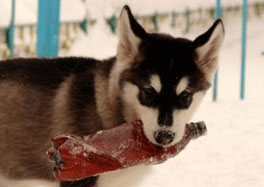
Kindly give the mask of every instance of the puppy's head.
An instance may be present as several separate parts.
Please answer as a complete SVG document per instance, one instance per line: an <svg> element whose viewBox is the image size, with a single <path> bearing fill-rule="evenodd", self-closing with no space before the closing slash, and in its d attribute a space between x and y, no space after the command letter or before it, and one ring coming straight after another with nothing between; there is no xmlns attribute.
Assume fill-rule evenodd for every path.
<svg viewBox="0 0 264 187"><path fill-rule="evenodd" d="M193 41L182 38L175 38L169 35L164 34L148 33L143 29L133 16L129 8L125 6L122 11L118 23L119 43L117 53L117 70L120 74L119 79L119 85L122 91L121 98L123 105L125 114L124 115L127 121L131 121L137 118L142 119L144 126L144 131L148 139L152 142L159 145L168 146L177 143L183 137L185 124L189 121L211 84L211 80L217 67L217 61L218 53L223 41L224 35L224 28L221 20L216 20L214 24L203 34L199 36Z"/></svg>

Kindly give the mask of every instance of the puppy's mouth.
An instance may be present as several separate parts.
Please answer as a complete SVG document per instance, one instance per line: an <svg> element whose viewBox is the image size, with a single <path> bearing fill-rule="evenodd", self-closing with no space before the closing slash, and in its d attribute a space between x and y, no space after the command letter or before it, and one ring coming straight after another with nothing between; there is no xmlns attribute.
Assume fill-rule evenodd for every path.
<svg viewBox="0 0 264 187"><path fill-rule="evenodd" d="M172 143L175 137L175 133L171 131L167 130L157 130L159 131L155 131L154 134L154 138L158 144L159 144L163 146L170 145L168 144Z"/></svg>
<svg viewBox="0 0 264 187"><path fill-rule="evenodd" d="M163 128L158 128L160 129L153 127L145 125L147 126L145 126L143 122L143 127L144 133L148 140L154 144L163 147L167 147L177 143L179 138L180 139L181 139L176 132L169 130L171 129Z"/></svg>

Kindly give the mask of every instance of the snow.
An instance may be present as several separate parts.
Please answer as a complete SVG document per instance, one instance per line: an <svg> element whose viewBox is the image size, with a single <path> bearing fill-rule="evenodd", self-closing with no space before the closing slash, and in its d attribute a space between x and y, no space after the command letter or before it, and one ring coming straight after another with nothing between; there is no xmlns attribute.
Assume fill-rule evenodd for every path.
<svg viewBox="0 0 264 187"><path fill-rule="evenodd" d="M89 28L89 32L87 37L84 33L80 33L80 36L75 39L75 43L72 44L70 51L65 55L68 56L88 56L96 58L106 58L112 56L116 53L116 47L118 43L117 37L111 33L110 29L102 19L97 21L97 23L95 27L93 27Z"/></svg>
<svg viewBox="0 0 264 187"><path fill-rule="evenodd" d="M97 149L92 146L88 145L78 145L74 144L69 148L70 150L69 154L70 153L72 155L76 155L80 154L84 150L88 152L98 153L96 152L98 152ZM84 155L85 157L85 154Z"/></svg>

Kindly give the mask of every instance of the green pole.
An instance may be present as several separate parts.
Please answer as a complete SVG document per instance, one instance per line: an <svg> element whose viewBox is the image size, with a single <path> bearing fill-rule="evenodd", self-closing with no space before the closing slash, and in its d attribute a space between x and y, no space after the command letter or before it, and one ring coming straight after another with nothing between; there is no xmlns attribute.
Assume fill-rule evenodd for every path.
<svg viewBox="0 0 264 187"><path fill-rule="evenodd" d="M243 0L243 11L242 28L242 38L241 57L241 80L240 95L240 99L243 100L245 96L245 75L246 57L246 43L247 19L248 14L247 13L248 4L247 6L247 0Z"/></svg>
<svg viewBox="0 0 264 187"><path fill-rule="evenodd" d="M14 38L15 22L15 0L12 0L12 8L11 21L9 27L8 27L6 35L7 35L6 40L7 45L10 51L10 58L14 58Z"/></svg>
<svg viewBox="0 0 264 187"><path fill-rule="evenodd" d="M217 95L218 79L218 70L217 70L214 76L213 92L213 101L216 101L217 99ZM221 16L221 0L217 0L216 7L216 18L220 18Z"/></svg>
<svg viewBox="0 0 264 187"><path fill-rule="evenodd" d="M190 29L190 12L189 8L186 8L185 17L186 15L186 27L185 32L188 33Z"/></svg>
<svg viewBox="0 0 264 187"><path fill-rule="evenodd" d="M88 29L87 28L87 18L86 18L81 22L80 26L83 31L87 34Z"/></svg>
<svg viewBox="0 0 264 187"><path fill-rule="evenodd" d="M158 31L158 19L157 18L158 16L156 12L152 17L152 20L155 32L156 31Z"/></svg>
<svg viewBox="0 0 264 187"><path fill-rule="evenodd" d="M174 27L176 26L176 17L177 15L175 11L173 11L172 14L172 21L171 26Z"/></svg>
<svg viewBox="0 0 264 187"><path fill-rule="evenodd" d="M37 56L40 57L55 57L58 55L59 47L59 28L60 22L59 18L60 12L60 0L38 0L38 8L39 6L38 13L37 35Z"/></svg>
<svg viewBox="0 0 264 187"><path fill-rule="evenodd" d="M110 19L110 24L111 30L114 34L116 31L116 27L117 21L115 15L113 15Z"/></svg>

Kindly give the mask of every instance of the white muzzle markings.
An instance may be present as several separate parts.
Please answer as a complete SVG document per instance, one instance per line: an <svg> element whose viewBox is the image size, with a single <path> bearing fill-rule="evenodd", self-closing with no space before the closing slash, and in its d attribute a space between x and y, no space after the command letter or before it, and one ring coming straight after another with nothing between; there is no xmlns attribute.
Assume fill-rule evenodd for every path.
<svg viewBox="0 0 264 187"><path fill-rule="evenodd" d="M178 95L185 90L186 90L187 86L188 88L189 81L188 77L185 77L181 78L181 79L178 84L175 91L176 91L176 95Z"/></svg>
<svg viewBox="0 0 264 187"><path fill-rule="evenodd" d="M180 110L176 110L176 108L173 112L173 124L171 128L169 129L173 132L175 132L175 138L171 144L171 145L176 143L180 141L182 138L183 137L186 123L188 123L201 102L205 94L205 91L201 91L194 93L192 102L190 106L186 109Z"/></svg>
<svg viewBox="0 0 264 187"><path fill-rule="evenodd" d="M160 79L158 75L155 74L151 76L150 79L150 84L157 92L158 94L161 90L161 83Z"/></svg>
<svg viewBox="0 0 264 187"><path fill-rule="evenodd" d="M183 110L179 110L175 109L173 112L173 125L170 127L162 127L158 125L158 121L159 111L157 108L153 108L145 106L140 103L138 99L139 90L137 86L130 83L126 83L123 88L123 92L124 110L125 117L128 122L132 121L136 118L141 119L144 125L143 126L144 132L147 138L154 144L158 144L155 139L154 136L155 131L164 130L169 130L175 134L175 139L169 144L165 146L173 145L181 140L184 134L185 124L189 122L193 114L196 110L205 94L205 91L201 91L197 92L193 95L193 101L188 108ZM188 79L181 79L181 89L178 88L178 93L184 91L183 88L187 88L188 84ZM159 90L156 84L155 89ZM153 78L154 82L158 79ZM155 85L153 82L153 88Z"/></svg>

